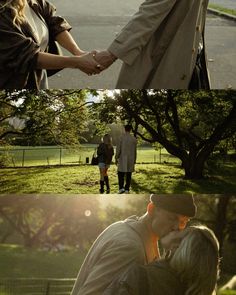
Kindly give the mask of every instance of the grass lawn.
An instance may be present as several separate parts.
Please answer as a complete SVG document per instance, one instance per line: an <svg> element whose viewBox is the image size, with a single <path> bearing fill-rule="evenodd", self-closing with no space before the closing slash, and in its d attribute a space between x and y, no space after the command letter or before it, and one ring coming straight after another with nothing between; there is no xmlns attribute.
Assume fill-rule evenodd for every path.
<svg viewBox="0 0 236 295"><path fill-rule="evenodd" d="M64 148L57 146L30 147L20 147L14 146L8 149L8 148L5 149L0 147L0 155L3 154L8 155L8 161L7 166L16 167L38 166L61 165L86 164L86 159L88 159L90 164L94 152L97 145L93 144L84 144L74 149ZM162 148L160 155L160 150L156 150L152 147L146 146L148 147L138 147L137 154L137 162L142 163L150 163L165 162L178 163L181 161L179 159L169 154L166 150Z"/></svg>
<svg viewBox="0 0 236 295"><path fill-rule="evenodd" d="M80 267L84 258L84 254L82 254L77 251L71 250L64 252L51 252L34 249L26 249L20 246L4 244L0 244L0 255L1 267L0 278L13 278L11 279L20 278L75 278L77 275ZM236 291L225 291L218 294L222 295L235 295Z"/></svg>
<svg viewBox="0 0 236 295"><path fill-rule="evenodd" d="M83 261L85 254L81 254L79 251L75 250L66 251L62 252L56 252L46 251L34 249L27 249L23 247L15 245L4 244L0 244L0 255L1 267L0 278L8 277L15 278L35 278L75 278Z"/></svg>
<svg viewBox="0 0 236 295"><path fill-rule="evenodd" d="M232 9L229 9L219 5L213 4L210 3L209 6L209 8L212 8L224 13L230 14L236 16L236 10Z"/></svg>
<svg viewBox="0 0 236 295"><path fill-rule="evenodd" d="M99 172L97 166L85 165L78 166L56 167L12 168L8 168L0 169L0 194L17 193L56 193L71 194L98 193L99 189ZM183 179L184 171L175 164L137 164L135 173L133 173L133 179L131 193L205 193L215 193L219 194L224 193L235 193L236 189L236 183L235 179L236 171L236 165L232 163L226 163L211 171L210 176L202 180L195 181ZM117 170L116 165L111 165L109 173L111 189L111 193L115 193L118 191Z"/></svg>

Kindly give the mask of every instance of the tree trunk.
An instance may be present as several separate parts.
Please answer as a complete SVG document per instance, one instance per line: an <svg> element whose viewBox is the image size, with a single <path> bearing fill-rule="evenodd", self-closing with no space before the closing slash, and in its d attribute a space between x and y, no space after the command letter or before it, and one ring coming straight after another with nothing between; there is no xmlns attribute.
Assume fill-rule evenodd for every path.
<svg viewBox="0 0 236 295"><path fill-rule="evenodd" d="M185 159L182 159L182 165L184 169L185 173L185 179L191 179L195 180L204 178L203 174L204 166L206 161L207 160L202 157L201 158L191 155Z"/></svg>

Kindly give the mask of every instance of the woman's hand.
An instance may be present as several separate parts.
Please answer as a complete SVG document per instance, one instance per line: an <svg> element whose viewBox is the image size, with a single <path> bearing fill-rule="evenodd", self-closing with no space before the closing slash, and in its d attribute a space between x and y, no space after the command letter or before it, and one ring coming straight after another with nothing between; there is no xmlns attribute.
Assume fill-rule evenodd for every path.
<svg viewBox="0 0 236 295"><path fill-rule="evenodd" d="M81 55L73 58L77 59L75 61L75 68L77 68L89 75L99 74L104 68L104 67L99 64L94 58L93 54L91 53L86 53Z"/></svg>
<svg viewBox="0 0 236 295"><path fill-rule="evenodd" d="M80 69L80 70L89 75L97 74L101 72L104 68L104 67L97 62L94 58L92 53L86 53L79 56L60 56L48 53L40 52L38 53L37 62L37 68L40 69L54 69L75 68Z"/></svg>

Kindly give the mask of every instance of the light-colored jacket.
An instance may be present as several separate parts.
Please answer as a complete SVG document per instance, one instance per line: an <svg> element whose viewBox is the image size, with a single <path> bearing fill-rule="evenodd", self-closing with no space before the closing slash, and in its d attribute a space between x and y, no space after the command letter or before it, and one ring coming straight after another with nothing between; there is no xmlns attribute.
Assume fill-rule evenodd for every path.
<svg viewBox="0 0 236 295"><path fill-rule="evenodd" d="M146 264L152 262L156 257L157 245L154 247L151 235L145 225L135 216L131 216L131 217L123 221L116 222L103 231L93 244L86 257L80 270L71 295L101 295L111 282L129 268L133 263Z"/></svg>
<svg viewBox="0 0 236 295"><path fill-rule="evenodd" d="M208 0L146 0L140 7L138 11L111 44L108 50L124 62L119 76L116 88L124 89L129 88L134 88L139 89L143 88L168 89L187 89L192 76L193 71L196 61L198 48L201 38L206 16ZM149 76L152 69L153 71L151 78Z"/></svg>
<svg viewBox="0 0 236 295"><path fill-rule="evenodd" d="M137 154L137 142L136 138L127 132L123 134L121 138L116 147L116 153L115 157L118 162L118 171L121 172L133 172L136 160Z"/></svg>

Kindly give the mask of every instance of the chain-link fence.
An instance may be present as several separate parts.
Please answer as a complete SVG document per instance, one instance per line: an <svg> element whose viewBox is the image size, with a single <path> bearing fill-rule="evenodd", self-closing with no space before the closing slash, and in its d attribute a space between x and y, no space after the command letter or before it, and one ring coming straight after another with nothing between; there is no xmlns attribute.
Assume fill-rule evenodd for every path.
<svg viewBox="0 0 236 295"><path fill-rule="evenodd" d="M69 295L73 287L75 280L74 278L58 279L51 279L47 278L47 279L36 278L32 279L26 278L4 278L0 280L0 295L57 295Z"/></svg>
<svg viewBox="0 0 236 295"><path fill-rule="evenodd" d="M48 147L34 147L36 148L28 147L16 148L0 149L0 166L11 167L47 166L60 165L69 165L90 164L93 154L96 153L96 145L82 146L78 148ZM179 163L179 159L167 153L165 149L161 149L155 150L154 148L146 147L138 147L137 152L137 163Z"/></svg>

